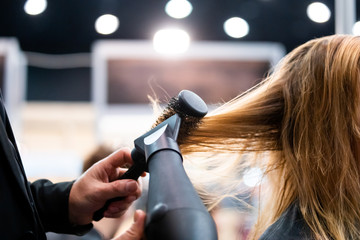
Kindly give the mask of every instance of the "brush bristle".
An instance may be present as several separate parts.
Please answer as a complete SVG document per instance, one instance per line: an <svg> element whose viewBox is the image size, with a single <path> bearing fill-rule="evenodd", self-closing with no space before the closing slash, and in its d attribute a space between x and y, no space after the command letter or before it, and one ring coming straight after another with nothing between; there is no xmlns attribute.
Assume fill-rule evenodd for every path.
<svg viewBox="0 0 360 240"><path fill-rule="evenodd" d="M197 128L201 122L202 117L196 117L189 115L183 107L179 103L179 99L176 97L172 97L174 98L171 98L167 106L163 111L162 113L157 119L155 123L152 127L154 128L155 127L166 120L167 119L175 114L179 115L182 121L181 122L180 128L177 141L178 145L181 145L184 141L191 133L191 132Z"/></svg>

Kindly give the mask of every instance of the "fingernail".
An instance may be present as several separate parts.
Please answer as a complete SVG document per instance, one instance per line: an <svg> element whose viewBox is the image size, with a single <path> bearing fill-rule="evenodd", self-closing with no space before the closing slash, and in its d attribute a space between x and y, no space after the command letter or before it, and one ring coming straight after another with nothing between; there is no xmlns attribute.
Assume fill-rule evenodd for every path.
<svg viewBox="0 0 360 240"><path fill-rule="evenodd" d="M126 183L126 191L129 192L133 192L137 190L137 183L133 181L129 181L131 182Z"/></svg>

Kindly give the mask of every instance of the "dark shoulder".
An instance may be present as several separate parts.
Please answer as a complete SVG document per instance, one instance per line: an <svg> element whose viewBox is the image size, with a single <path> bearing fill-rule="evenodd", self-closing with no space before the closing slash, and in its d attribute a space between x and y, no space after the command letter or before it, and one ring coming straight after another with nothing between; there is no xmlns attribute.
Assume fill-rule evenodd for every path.
<svg viewBox="0 0 360 240"><path fill-rule="evenodd" d="M311 231L304 219L300 211L299 207L297 203L293 203L281 216L281 217L266 230L258 240L277 240L281 239L288 240L306 240L311 239Z"/></svg>

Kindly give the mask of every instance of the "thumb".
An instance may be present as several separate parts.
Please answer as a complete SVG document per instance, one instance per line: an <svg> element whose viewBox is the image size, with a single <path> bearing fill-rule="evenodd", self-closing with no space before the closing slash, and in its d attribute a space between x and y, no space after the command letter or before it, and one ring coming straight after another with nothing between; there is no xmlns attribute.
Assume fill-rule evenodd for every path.
<svg viewBox="0 0 360 240"><path fill-rule="evenodd" d="M118 237L112 240L138 240L142 239L143 234L144 230L145 221L146 215L142 210L136 210L134 217L134 221L131 227L124 233Z"/></svg>

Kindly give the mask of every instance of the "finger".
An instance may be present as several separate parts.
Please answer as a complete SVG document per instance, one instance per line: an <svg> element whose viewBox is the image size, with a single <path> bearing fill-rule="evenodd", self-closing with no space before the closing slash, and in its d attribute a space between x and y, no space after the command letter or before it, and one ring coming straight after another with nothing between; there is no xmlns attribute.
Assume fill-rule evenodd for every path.
<svg viewBox="0 0 360 240"><path fill-rule="evenodd" d="M126 168L113 168L112 165L110 165L113 171L114 172L108 171L108 178L109 182L110 182L120 179L120 178L124 173L128 171L128 169Z"/></svg>
<svg viewBox="0 0 360 240"><path fill-rule="evenodd" d="M108 206L111 207L119 209L124 209L129 207L133 202L137 200L138 197L134 195L129 195L131 196L128 196L122 200L121 201L117 201L113 202Z"/></svg>
<svg viewBox="0 0 360 240"><path fill-rule="evenodd" d="M101 189L98 190L99 194L104 201L117 197L126 197L130 195L134 195L137 199L141 194L141 191L139 183L137 181L129 179L124 179L122 180L117 180L109 183L105 183L101 184Z"/></svg>
<svg viewBox="0 0 360 240"><path fill-rule="evenodd" d="M145 212L141 211L142 210L137 210L135 213L134 218L134 222L132 225L125 233L114 239L112 240L139 240L142 238L144 229L145 219L146 215Z"/></svg>
<svg viewBox="0 0 360 240"><path fill-rule="evenodd" d="M127 210L128 209L120 209L122 210L111 208L109 207L110 210L105 211L103 216L106 218L118 218L125 214Z"/></svg>
<svg viewBox="0 0 360 240"><path fill-rule="evenodd" d="M125 163L132 162L130 150L129 148L121 148L105 158L95 164L94 165L91 169L98 169L97 171L93 170L92 172L98 175L97 179L98 178L102 180L101 181L105 182L109 182L119 178L126 170L127 169L121 169L120 167L124 165Z"/></svg>
<svg viewBox="0 0 360 240"><path fill-rule="evenodd" d="M131 152L129 148L121 148L110 155L106 158L105 159L104 163L108 164L112 166L112 168L117 168L126 164L132 164Z"/></svg>
<svg viewBox="0 0 360 240"><path fill-rule="evenodd" d="M128 196L128 197L121 201L117 201L110 204L107 209L104 213L104 217L111 218L117 218L121 216L128 210L132 203L136 200L136 196Z"/></svg>

